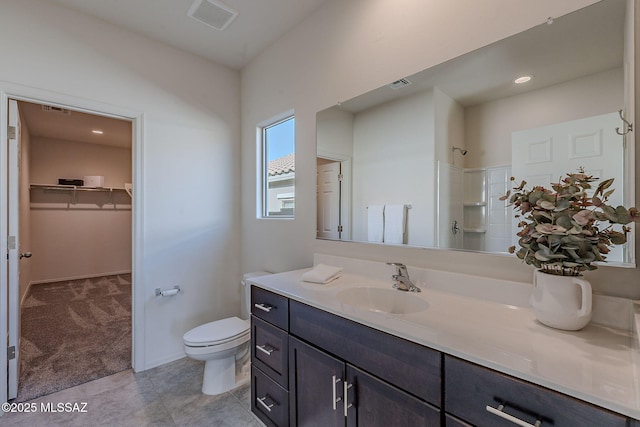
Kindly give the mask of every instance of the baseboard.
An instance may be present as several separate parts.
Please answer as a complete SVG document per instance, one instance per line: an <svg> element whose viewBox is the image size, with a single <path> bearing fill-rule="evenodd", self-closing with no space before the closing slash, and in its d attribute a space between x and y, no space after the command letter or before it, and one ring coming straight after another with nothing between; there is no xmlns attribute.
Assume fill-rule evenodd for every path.
<svg viewBox="0 0 640 427"><path fill-rule="evenodd" d="M181 353L176 353L165 357L147 362L145 368L142 370L147 370L181 359L187 357L184 352L179 352ZM141 370L137 370L136 372L141 372Z"/></svg>
<svg viewBox="0 0 640 427"><path fill-rule="evenodd" d="M66 277L56 278L50 278L48 279L31 281L28 286L34 285L64 281L81 280L88 279L105 276L125 274L131 274L131 270L124 270L126 271L121 271L98 273L83 275Z"/></svg>

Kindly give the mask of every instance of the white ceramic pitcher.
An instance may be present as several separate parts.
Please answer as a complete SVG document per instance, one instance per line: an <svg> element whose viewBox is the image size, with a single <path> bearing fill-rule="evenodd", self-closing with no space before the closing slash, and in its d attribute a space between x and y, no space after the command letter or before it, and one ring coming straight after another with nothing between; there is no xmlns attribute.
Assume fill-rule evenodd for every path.
<svg viewBox="0 0 640 427"><path fill-rule="evenodd" d="M572 276L563 276L548 274L536 269L534 276L534 287L530 302L539 321L548 326L559 329L568 330L579 330L586 326L591 319L592 307L592 288L589 282L578 277Z"/></svg>

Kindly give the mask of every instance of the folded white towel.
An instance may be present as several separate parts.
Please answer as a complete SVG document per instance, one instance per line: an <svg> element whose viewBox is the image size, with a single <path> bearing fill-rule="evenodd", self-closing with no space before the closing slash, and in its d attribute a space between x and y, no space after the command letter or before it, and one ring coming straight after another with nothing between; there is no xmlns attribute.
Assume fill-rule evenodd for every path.
<svg viewBox="0 0 640 427"><path fill-rule="evenodd" d="M343 269L342 268L330 266L322 264L318 264L311 270L303 273L302 277L302 281L324 284L328 283L340 277L342 274Z"/></svg>
<svg viewBox="0 0 640 427"><path fill-rule="evenodd" d="M406 208L404 204L399 204L397 205L385 205L384 210L384 242L392 244L403 244L404 242L405 227L406 221Z"/></svg>
<svg viewBox="0 0 640 427"><path fill-rule="evenodd" d="M367 234L369 242L375 242L379 243L383 242L384 213L384 205L371 205L368 207L367 216L368 220L367 227Z"/></svg>

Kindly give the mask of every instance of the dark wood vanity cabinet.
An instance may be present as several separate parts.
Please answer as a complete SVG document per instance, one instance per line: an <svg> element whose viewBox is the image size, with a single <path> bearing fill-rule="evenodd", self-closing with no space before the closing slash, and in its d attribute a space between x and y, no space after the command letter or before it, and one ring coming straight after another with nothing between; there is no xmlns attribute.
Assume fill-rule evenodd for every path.
<svg viewBox="0 0 640 427"><path fill-rule="evenodd" d="M292 426L354 427L359 426L383 427L394 426L440 426L440 410L357 368L293 337L290 337L290 410Z"/></svg>
<svg viewBox="0 0 640 427"><path fill-rule="evenodd" d="M285 427L289 425L288 356L288 311L289 299L256 287L251 287L251 373L252 377L251 392L252 412L266 425L270 427Z"/></svg>
<svg viewBox="0 0 640 427"><path fill-rule="evenodd" d="M416 344L291 300L290 305L289 376L291 426L298 426L440 426L440 411L437 406L440 402L440 353Z"/></svg>
<svg viewBox="0 0 640 427"><path fill-rule="evenodd" d="M627 417L601 408L557 392L526 382L469 362L447 355L445 359L445 410L454 417L447 421L447 426L462 426L466 425L508 427L516 425L516 418L533 426L539 421L541 426L594 427L622 427L634 425Z"/></svg>
<svg viewBox="0 0 640 427"><path fill-rule="evenodd" d="M326 427L387 426L513 427L516 418L533 426L540 420L542 426L557 426L640 427L637 421L560 393L529 383L403 339L259 288L252 287L252 410L267 426Z"/></svg>

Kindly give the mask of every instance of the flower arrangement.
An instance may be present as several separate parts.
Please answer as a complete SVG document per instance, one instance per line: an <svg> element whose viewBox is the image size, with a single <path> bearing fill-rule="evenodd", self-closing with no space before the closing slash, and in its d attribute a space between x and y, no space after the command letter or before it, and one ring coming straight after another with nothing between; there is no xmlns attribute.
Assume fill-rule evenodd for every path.
<svg viewBox="0 0 640 427"><path fill-rule="evenodd" d="M533 187L530 191L525 188L526 182L522 181L519 186L508 192L501 200L509 199L509 203L517 211L516 218L522 218L517 226L521 229L517 234L520 238L517 244L521 247L516 251L516 246L509 247L509 252L514 253L523 261L551 274L576 276L585 270L594 270L598 267L591 264L596 261L604 261L612 246L623 244L627 241L626 234L631 229L625 225L640 218L639 212L635 207L628 209L622 206L614 207L607 205L608 199L614 190L610 188L614 180L608 179L600 182L590 197L587 191L592 189L591 183L599 179L587 175L581 167L577 173L570 173L558 183L551 184L553 191L540 186ZM619 231L614 229L613 224L622 225Z"/></svg>

